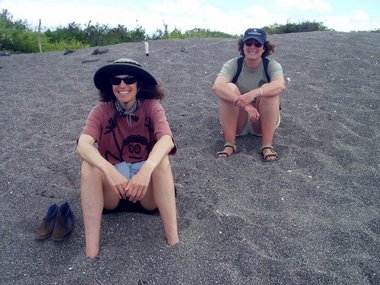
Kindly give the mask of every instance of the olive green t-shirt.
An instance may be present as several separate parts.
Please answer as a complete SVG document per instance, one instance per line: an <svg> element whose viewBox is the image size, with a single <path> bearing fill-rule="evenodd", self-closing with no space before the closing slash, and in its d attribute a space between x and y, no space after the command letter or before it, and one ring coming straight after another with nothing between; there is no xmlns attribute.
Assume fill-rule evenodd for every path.
<svg viewBox="0 0 380 285"><path fill-rule="evenodd" d="M267 82L267 80L264 69L263 62L255 69L250 69L243 60L242 70L236 83L242 95L243 94L257 88ZM238 58L233 58L225 63L220 71L219 75L223 75L231 81L235 75L237 71L238 64L237 63ZM281 65L271 58L268 65L268 72L269 78L274 78L278 76L283 76L283 71Z"/></svg>

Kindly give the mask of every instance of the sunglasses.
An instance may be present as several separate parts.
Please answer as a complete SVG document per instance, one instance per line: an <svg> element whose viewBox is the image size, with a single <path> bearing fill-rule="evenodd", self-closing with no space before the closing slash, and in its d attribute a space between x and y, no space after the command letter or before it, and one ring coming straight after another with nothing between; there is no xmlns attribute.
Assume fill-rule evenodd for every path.
<svg viewBox="0 0 380 285"><path fill-rule="evenodd" d="M262 44L256 41L247 41L243 43L247 46L251 46L253 45L258 48L262 47Z"/></svg>
<svg viewBox="0 0 380 285"><path fill-rule="evenodd" d="M126 84L129 85L129 84L133 84L137 82L137 78L133 76L130 76L121 78L117 77L112 77L111 80L110 79L112 85L120 85L122 81Z"/></svg>

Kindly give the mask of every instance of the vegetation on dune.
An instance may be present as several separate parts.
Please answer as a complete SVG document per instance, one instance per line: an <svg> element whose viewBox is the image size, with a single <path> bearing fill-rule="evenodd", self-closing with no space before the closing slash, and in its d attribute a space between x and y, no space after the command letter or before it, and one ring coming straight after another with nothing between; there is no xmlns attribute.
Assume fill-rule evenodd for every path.
<svg viewBox="0 0 380 285"><path fill-rule="evenodd" d="M121 25L111 29L108 25L92 24L91 21L82 29L81 25L74 22L70 23L65 27L59 27L54 30L48 29L41 33L29 27L26 21L14 20L7 10L3 10L0 16L0 50L5 50L15 52L30 53L39 51L39 46L37 43L40 37L41 47L43 51L48 51L74 49L87 47L111 45L126 42L131 42L147 40L172 39L181 39L194 37L203 38L229 38L238 37L235 35L231 35L221 32L211 31L207 29L194 28L183 33L180 29L176 28L169 33L168 25L164 23L164 30L158 29L151 35L147 35L144 28L138 24L133 30Z"/></svg>
<svg viewBox="0 0 380 285"><path fill-rule="evenodd" d="M264 30L270 34L275 34L292 33L301 32L322 31L332 31L332 30L328 28L321 22L309 21L304 21L306 22L297 23L293 23L287 22L287 24L283 25L277 24L277 23L270 26L268 26L264 27Z"/></svg>
<svg viewBox="0 0 380 285"><path fill-rule="evenodd" d="M138 24L134 29L129 29L122 25L112 28L107 25L93 24L89 21L87 25L83 28L78 24L74 22L70 23L65 27L60 27L54 30L38 31L30 27L25 20L13 20L12 16L7 10L3 9L0 15L0 50L17 53L31 53L45 51L56 51L98 46L112 45L125 42L131 42L147 40L151 40L197 38L236 38L240 35L230 35L222 32L214 31L207 29L196 28L183 32L178 27L171 31L168 30L168 25L164 23L164 30L158 29L151 35L147 35L144 28ZM265 31L270 34L275 34L318 31L332 31L320 22L306 21L301 23L288 23L284 25L276 24L264 27ZM379 32L379 29L373 32Z"/></svg>

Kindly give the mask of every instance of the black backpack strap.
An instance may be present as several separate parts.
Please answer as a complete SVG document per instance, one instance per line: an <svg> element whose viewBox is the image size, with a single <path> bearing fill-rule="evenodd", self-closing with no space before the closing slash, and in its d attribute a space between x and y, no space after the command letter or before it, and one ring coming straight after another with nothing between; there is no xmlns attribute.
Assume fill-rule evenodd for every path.
<svg viewBox="0 0 380 285"><path fill-rule="evenodd" d="M231 83L236 83L239 76L242 70L243 63L244 57L242 56L243 57L239 57L237 61L238 66L237 67L237 71L232 80ZM263 65L265 73L267 80L268 84L271 81L268 72L268 67L270 60L266 57L265 57L261 60L263 60Z"/></svg>
<svg viewBox="0 0 380 285"><path fill-rule="evenodd" d="M266 57L265 57L261 60L263 60L263 65L265 73L267 80L268 84L271 81L268 73L268 67L270 60Z"/></svg>
<svg viewBox="0 0 380 285"><path fill-rule="evenodd" d="M239 57L237 61L238 66L237 67L237 71L231 82L235 84L236 83L239 76L242 70L243 63L244 57L242 56L243 57Z"/></svg>

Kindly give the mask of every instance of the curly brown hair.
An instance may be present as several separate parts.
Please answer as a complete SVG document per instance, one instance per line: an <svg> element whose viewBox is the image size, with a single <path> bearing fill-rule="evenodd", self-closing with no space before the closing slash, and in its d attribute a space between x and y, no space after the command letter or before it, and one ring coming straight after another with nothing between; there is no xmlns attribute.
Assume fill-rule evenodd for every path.
<svg viewBox="0 0 380 285"><path fill-rule="evenodd" d="M274 53L275 49L275 45L276 46L274 42L270 40L266 40L264 44L264 52L262 55L262 57L266 57ZM243 38L240 38L238 41L238 50L240 53L240 55L244 56L244 51L243 46L244 48L244 43Z"/></svg>
<svg viewBox="0 0 380 285"><path fill-rule="evenodd" d="M158 99L160 100L164 98L164 90L158 85L141 85L143 86L138 86L137 99L143 100L146 99ZM115 100L117 100L112 90L112 84L108 89L99 91L99 100L102 102L107 102Z"/></svg>

